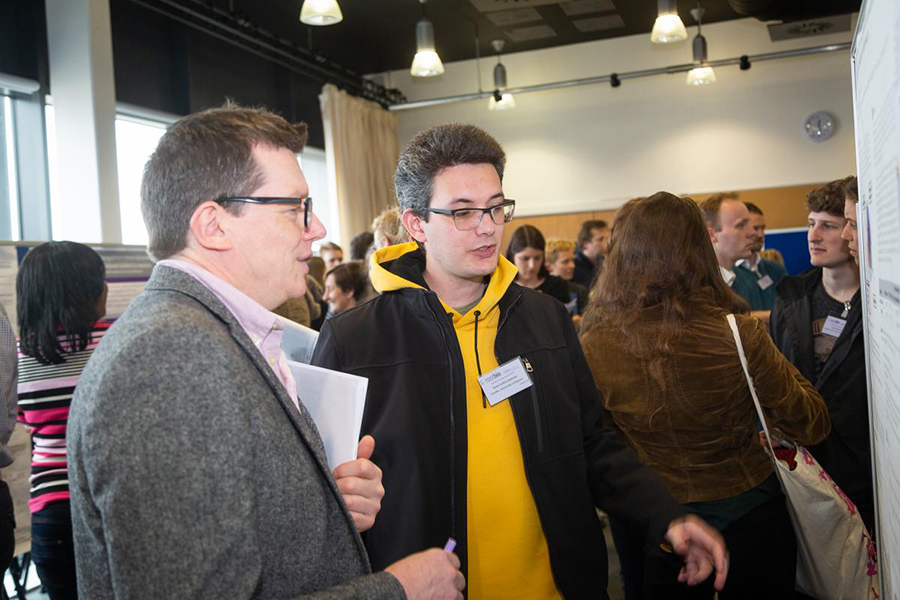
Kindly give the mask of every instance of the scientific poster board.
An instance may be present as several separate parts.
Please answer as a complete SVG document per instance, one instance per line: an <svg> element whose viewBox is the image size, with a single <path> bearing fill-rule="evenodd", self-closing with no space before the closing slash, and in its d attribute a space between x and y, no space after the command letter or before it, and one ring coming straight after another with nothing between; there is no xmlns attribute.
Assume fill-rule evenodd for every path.
<svg viewBox="0 0 900 600"><path fill-rule="evenodd" d="M864 0L851 49L857 160L860 198L857 206L861 272L863 282L864 316L874 474L875 480L877 533L883 598L900 598L900 3L896 0Z"/></svg>

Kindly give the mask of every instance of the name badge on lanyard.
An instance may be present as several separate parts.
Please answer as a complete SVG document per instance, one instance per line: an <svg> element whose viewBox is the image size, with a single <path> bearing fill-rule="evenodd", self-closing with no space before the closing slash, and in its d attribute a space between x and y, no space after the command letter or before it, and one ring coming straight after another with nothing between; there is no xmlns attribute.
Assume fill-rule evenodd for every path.
<svg viewBox="0 0 900 600"><path fill-rule="evenodd" d="M507 399L513 395L532 386L533 382L525 368L521 357L517 357L478 377L479 383L490 405L493 406Z"/></svg>
<svg viewBox="0 0 900 600"><path fill-rule="evenodd" d="M765 276L757 280L757 284L761 290L765 290L773 285L774 281L772 279L769 275L765 275Z"/></svg>
<svg viewBox="0 0 900 600"><path fill-rule="evenodd" d="M840 336L846 325L847 321L844 319L832 316L828 316L822 329L822 333L837 338Z"/></svg>

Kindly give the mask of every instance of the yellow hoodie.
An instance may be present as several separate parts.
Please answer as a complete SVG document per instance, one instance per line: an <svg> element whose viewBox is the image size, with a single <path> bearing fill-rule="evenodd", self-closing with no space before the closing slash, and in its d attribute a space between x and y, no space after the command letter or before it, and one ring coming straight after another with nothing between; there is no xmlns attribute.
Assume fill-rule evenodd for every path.
<svg viewBox="0 0 900 600"><path fill-rule="evenodd" d="M499 301L517 275L516 267L501 255L497 268L491 277L483 297L476 306L463 315L441 301L447 313L451 314L465 369L468 436L467 512L468 564L467 594L470 599L525 598L561 598L552 577L547 544L525 473L520 443L509 400L493 405L484 403L477 377L498 367L494 349L500 316ZM377 291L382 292L405 288L425 289L387 270L380 265L418 248L414 242L378 250L373 256L371 267L372 283Z"/></svg>

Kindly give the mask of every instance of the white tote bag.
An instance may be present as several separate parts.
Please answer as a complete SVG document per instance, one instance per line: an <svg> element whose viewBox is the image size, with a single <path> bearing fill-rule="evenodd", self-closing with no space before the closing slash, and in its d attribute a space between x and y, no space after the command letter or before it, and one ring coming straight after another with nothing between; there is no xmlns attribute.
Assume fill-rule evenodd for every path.
<svg viewBox="0 0 900 600"><path fill-rule="evenodd" d="M760 422L768 440L769 452L786 498L797 541L798 551L796 589L819 600L874 600L880 597L877 570L877 561L874 545L853 503L804 447L796 445L796 456L790 465L786 461L776 458L769 431L751 376L734 315L727 316Z"/></svg>

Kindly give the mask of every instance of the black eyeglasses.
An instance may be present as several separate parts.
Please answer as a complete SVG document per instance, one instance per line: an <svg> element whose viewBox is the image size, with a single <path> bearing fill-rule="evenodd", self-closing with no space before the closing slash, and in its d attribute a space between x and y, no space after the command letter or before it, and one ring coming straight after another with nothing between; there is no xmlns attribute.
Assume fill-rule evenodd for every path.
<svg viewBox="0 0 900 600"><path fill-rule="evenodd" d="M489 214L493 222L498 225L511 221L513 217L515 205L515 201L507 198L504 202L487 208L473 208L445 209L427 208L427 212L444 215L452 216L455 225L458 230L472 230L479 227L485 214Z"/></svg>
<svg viewBox="0 0 900 600"><path fill-rule="evenodd" d="M214 200L219 204L224 204L228 202L237 202L257 204L290 204L303 205L304 209L303 214L303 220L304 228L309 229L312 217L312 209L313 201L312 197L301 198L297 197L224 197Z"/></svg>

